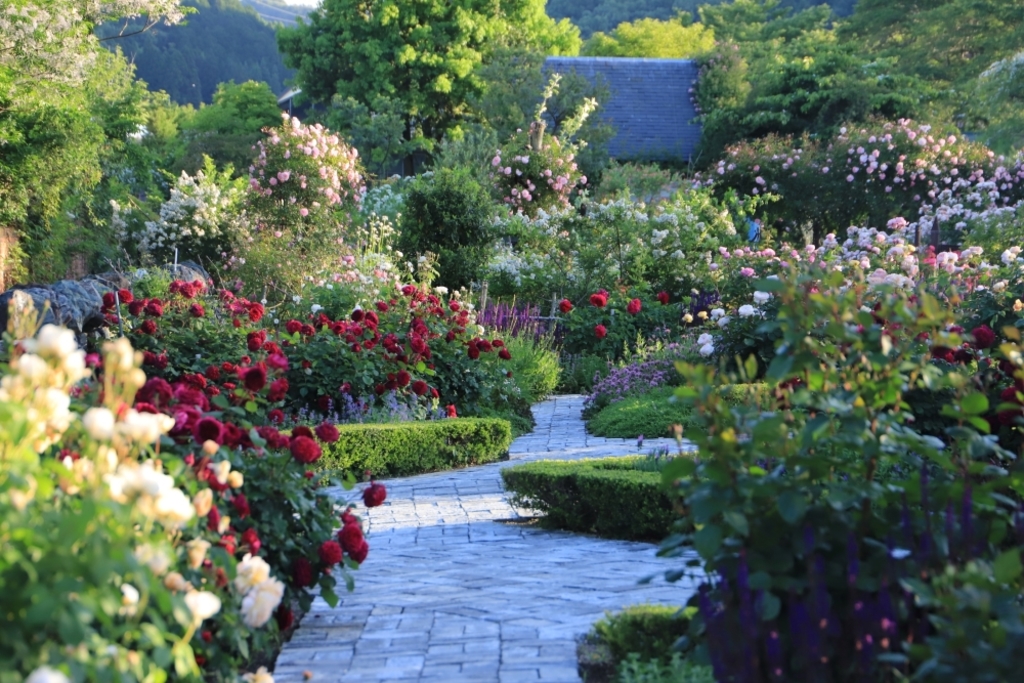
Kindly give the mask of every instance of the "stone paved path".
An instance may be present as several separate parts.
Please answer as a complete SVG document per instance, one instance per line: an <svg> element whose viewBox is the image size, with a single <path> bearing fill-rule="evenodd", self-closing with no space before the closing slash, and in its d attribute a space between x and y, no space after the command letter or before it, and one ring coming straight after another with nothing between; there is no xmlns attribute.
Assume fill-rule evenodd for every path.
<svg viewBox="0 0 1024 683"><path fill-rule="evenodd" d="M605 612L641 602L684 604L693 588L686 583L667 584L661 577L662 571L683 561L656 558L654 545L541 530L515 521L523 512L511 508L501 484L500 469L526 460L595 457L636 453L636 442L588 436L580 416L582 396L559 396L534 407L537 429L513 442L507 462L387 481L388 499L384 506L361 511L372 551L356 577L356 592L342 594L341 603L333 610L319 597L276 662L276 683L293 683L311 675L312 683L398 681L500 683L527 681L577 682L575 637L587 631ZM667 439L644 442L645 450L676 445ZM657 574L652 584L638 585L640 579Z"/></svg>

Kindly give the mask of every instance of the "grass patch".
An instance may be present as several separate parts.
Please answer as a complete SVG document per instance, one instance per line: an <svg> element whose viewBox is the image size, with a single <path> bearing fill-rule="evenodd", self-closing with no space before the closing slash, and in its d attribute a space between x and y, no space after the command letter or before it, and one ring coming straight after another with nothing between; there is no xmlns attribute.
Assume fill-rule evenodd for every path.
<svg viewBox="0 0 1024 683"><path fill-rule="evenodd" d="M542 524L547 527L628 540L659 540L667 535L678 516L662 483L660 471L649 466L652 459L643 456L564 461L540 461L527 463L502 470L502 477L514 505L535 509L544 513Z"/></svg>
<svg viewBox="0 0 1024 683"><path fill-rule="evenodd" d="M510 422L503 419L477 418L457 418L442 420L376 424L356 424L338 425L340 439L332 444L323 444L323 455L317 463L318 468L359 473L369 469L376 477L401 476L497 461L507 456L512 439Z"/></svg>

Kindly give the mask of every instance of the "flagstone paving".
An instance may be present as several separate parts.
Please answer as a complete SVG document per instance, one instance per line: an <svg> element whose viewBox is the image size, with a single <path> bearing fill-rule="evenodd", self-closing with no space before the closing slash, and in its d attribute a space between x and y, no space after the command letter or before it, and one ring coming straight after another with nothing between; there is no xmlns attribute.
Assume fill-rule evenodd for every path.
<svg viewBox="0 0 1024 683"><path fill-rule="evenodd" d="M276 661L276 683L310 680L314 683L395 681L509 683L524 681L577 682L575 640L607 611L642 602L684 604L692 592L692 583L666 583L660 574L684 561L657 558L655 545L542 530L527 524L529 512L511 507L500 480L500 468L531 460L600 457L637 453L637 442L587 435L581 416L583 396L560 396L535 406L536 430L515 440L507 462L387 481L388 495L385 505L362 512L372 550L356 577L356 589L332 609L319 597ZM643 450L677 447L670 439L647 440ZM656 579L643 586L637 582L654 574Z"/></svg>

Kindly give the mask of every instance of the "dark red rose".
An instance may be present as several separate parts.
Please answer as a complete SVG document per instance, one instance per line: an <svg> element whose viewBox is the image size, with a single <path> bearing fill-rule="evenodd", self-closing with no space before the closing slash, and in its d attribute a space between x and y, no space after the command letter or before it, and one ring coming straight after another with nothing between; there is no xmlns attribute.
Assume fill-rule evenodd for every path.
<svg viewBox="0 0 1024 683"><path fill-rule="evenodd" d="M344 382L340 388L340 393L347 394L351 393L351 382Z"/></svg>
<svg viewBox="0 0 1024 683"><path fill-rule="evenodd" d="M378 301L375 305L378 311L383 312L387 312L389 308L388 304L382 301Z"/></svg>
<svg viewBox="0 0 1024 683"><path fill-rule="evenodd" d="M316 335L316 328L309 324L303 324L300 329L300 333L304 336L309 337Z"/></svg>
<svg viewBox="0 0 1024 683"><path fill-rule="evenodd" d="M215 504L211 508L207 516L208 521L207 524L207 528L211 531L217 531L219 527L221 517L218 509Z"/></svg>
<svg viewBox="0 0 1024 683"><path fill-rule="evenodd" d="M203 444L206 440L211 440L219 444L223 444L225 440L224 424L212 417L203 417L196 422L193 431L193 436L198 444Z"/></svg>
<svg viewBox="0 0 1024 683"><path fill-rule="evenodd" d="M499 352L499 358L506 360L511 360L511 355L507 348L502 348Z"/></svg>
<svg viewBox="0 0 1024 683"><path fill-rule="evenodd" d="M206 369L204 373L208 380L216 381L219 380L221 376L219 367L214 365L209 365Z"/></svg>
<svg viewBox="0 0 1024 683"><path fill-rule="evenodd" d="M295 427L292 431L292 436L305 436L309 438L314 438L314 432L310 427L303 425Z"/></svg>
<svg viewBox="0 0 1024 683"><path fill-rule="evenodd" d="M315 462L321 457L322 453L321 447L313 439L306 436L299 436L291 438L290 449L291 453L295 460L304 464L309 464Z"/></svg>
<svg viewBox="0 0 1024 683"><path fill-rule="evenodd" d="M627 312L631 315L636 315L640 312L642 308L642 304L640 299L634 297L627 305Z"/></svg>
<svg viewBox="0 0 1024 683"><path fill-rule="evenodd" d="M366 507L375 507L380 505L386 500L386 489L384 485L373 481L370 486L363 491L363 500Z"/></svg>
<svg viewBox="0 0 1024 683"><path fill-rule="evenodd" d="M360 309L355 309L350 316L352 321L356 322L360 322L365 318L364 312Z"/></svg>
<svg viewBox="0 0 1024 683"><path fill-rule="evenodd" d="M293 335L301 331L302 326L301 322L293 319L288 321L285 326L286 331L290 334Z"/></svg>
<svg viewBox="0 0 1024 683"><path fill-rule="evenodd" d="M130 304L134 302L134 297L131 291L127 289L118 289L118 297L121 304Z"/></svg>
<svg viewBox="0 0 1024 683"><path fill-rule="evenodd" d="M608 299L607 295L602 293L595 293L590 296L590 303L594 306L599 308L603 308L607 305Z"/></svg>
<svg viewBox="0 0 1024 683"><path fill-rule="evenodd" d="M268 418L272 423L279 424L283 422L285 417L283 412L280 408L276 408L268 412Z"/></svg>
<svg viewBox="0 0 1024 683"><path fill-rule="evenodd" d="M110 310L114 308L116 304L115 298L115 294L112 292L105 292L102 297L102 306L103 310Z"/></svg>
<svg viewBox="0 0 1024 683"><path fill-rule="evenodd" d="M317 438L324 443L336 443L340 437L339 431L335 425L325 422L319 425L318 425L315 431Z"/></svg>
<svg viewBox="0 0 1024 683"><path fill-rule="evenodd" d="M343 557L342 553L342 549L336 541L332 540L328 540L323 542L318 550L318 553L322 563L328 566L332 566L341 562Z"/></svg>
<svg viewBox="0 0 1024 683"><path fill-rule="evenodd" d="M668 305L670 302L670 295L666 291L662 291L657 294L657 300L663 305Z"/></svg>
<svg viewBox="0 0 1024 683"><path fill-rule="evenodd" d="M321 412L326 413L332 408L333 403L330 397L325 395L322 395L317 398L317 405Z"/></svg>
<svg viewBox="0 0 1024 683"><path fill-rule="evenodd" d="M343 526L351 524L359 524L359 518L351 513L351 508L347 508L342 514L340 518Z"/></svg>
<svg viewBox="0 0 1024 683"><path fill-rule="evenodd" d="M569 313L573 308L573 304L567 299L562 299L559 305L559 310L564 314Z"/></svg>
<svg viewBox="0 0 1024 683"><path fill-rule="evenodd" d="M411 377L410 373L405 370L400 370L397 374L395 379L396 379L399 386L402 387L408 386L411 381Z"/></svg>
<svg viewBox="0 0 1024 683"><path fill-rule="evenodd" d="M1018 397L1018 389L1014 385L1003 390L1000 394L1000 399L1003 401L1021 404L1023 402Z"/></svg>
<svg viewBox="0 0 1024 683"><path fill-rule="evenodd" d="M138 392L136 396L136 400L141 402L150 403L158 407L166 407L170 402L173 395L173 390L170 384L165 380L161 378L150 378Z"/></svg>
<svg viewBox="0 0 1024 683"><path fill-rule="evenodd" d="M266 386L267 378L266 370L258 364L248 369L245 373L243 379L243 383L248 390L254 392L258 392Z"/></svg>
<svg viewBox="0 0 1024 683"><path fill-rule="evenodd" d="M364 540L360 546L348 553L350 558L357 563L360 564L365 561L368 554L369 548L368 543Z"/></svg>
<svg viewBox="0 0 1024 683"><path fill-rule="evenodd" d="M232 499L232 504L238 517L243 519L251 514L250 506L245 495L241 494L237 494Z"/></svg>
<svg viewBox="0 0 1024 683"><path fill-rule="evenodd" d="M291 628L294 624L294 614L292 609L286 605L281 604L275 613L275 620L277 623L280 631L284 632Z"/></svg>
<svg viewBox="0 0 1024 683"><path fill-rule="evenodd" d="M242 544L248 547L249 551L254 555L258 554L262 545L255 528L250 528L242 533Z"/></svg>
<svg viewBox="0 0 1024 683"><path fill-rule="evenodd" d="M286 396L289 388L289 384L287 379L282 377L270 383L270 388L266 399L272 403L283 400Z"/></svg>
<svg viewBox="0 0 1024 683"><path fill-rule="evenodd" d="M979 349L988 349L994 345L996 337L994 331L986 325L982 325L975 328L970 332L974 340L974 345Z"/></svg>
<svg viewBox="0 0 1024 683"><path fill-rule="evenodd" d="M300 557L295 559L292 565L292 580L296 587L303 588L313 586L313 571L311 563L304 557Z"/></svg>
<svg viewBox="0 0 1024 683"><path fill-rule="evenodd" d="M359 547L364 540L363 532L358 524L354 523L345 525L338 535L338 540L342 549L348 552Z"/></svg>
<svg viewBox="0 0 1024 683"><path fill-rule="evenodd" d="M472 360L477 360L480 356L480 351L476 345L470 345L467 350L468 357Z"/></svg>
<svg viewBox="0 0 1024 683"><path fill-rule="evenodd" d="M439 398L439 393L437 389L432 387L430 390L431 396L431 397L435 399Z"/></svg>
<svg viewBox="0 0 1024 683"><path fill-rule="evenodd" d="M427 392L429 388L426 382L422 380L417 380L412 383L411 389L415 395L422 396Z"/></svg>
<svg viewBox="0 0 1024 683"><path fill-rule="evenodd" d="M146 319L139 328L142 333L149 335L155 334L157 330L156 322L150 319Z"/></svg>
<svg viewBox="0 0 1024 683"><path fill-rule="evenodd" d="M155 299L150 301L145 305L144 310L146 314L155 317L161 317L164 313L162 303L158 300Z"/></svg>
<svg viewBox="0 0 1024 683"><path fill-rule="evenodd" d="M208 643L212 642L213 638L213 634L208 630L203 630L201 633L201 637L204 642Z"/></svg>
<svg viewBox="0 0 1024 683"><path fill-rule="evenodd" d="M255 352L260 350L265 340L265 333L262 331L252 331L247 334L247 347L250 352Z"/></svg>
<svg viewBox="0 0 1024 683"><path fill-rule="evenodd" d="M262 304L258 302L250 302L248 306L248 315L252 323L259 322L265 314L265 310Z"/></svg>
<svg viewBox="0 0 1024 683"><path fill-rule="evenodd" d="M604 339L607 335L607 328L603 325L599 324L594 327L595 336L599 339Z"/></svg>
<svg viewBox="0 0 1024 683"><path fill-rule="evenodd" d="M201 318L205 316L205 309L200 303L195 303L190 306L189 311L191 316L195 318Z"/></svg>
<svg viewBox="0 0 1024 683"><path fill-rule="evenodd" d="M144 309L145 305L145 300L136 300L129 304L129 313L133 316L139 316Z"/></svg>

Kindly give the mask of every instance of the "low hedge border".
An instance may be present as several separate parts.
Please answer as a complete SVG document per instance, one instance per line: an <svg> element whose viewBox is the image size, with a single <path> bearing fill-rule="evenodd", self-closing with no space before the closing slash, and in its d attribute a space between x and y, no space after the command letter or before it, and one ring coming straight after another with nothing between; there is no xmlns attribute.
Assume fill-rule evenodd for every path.
<svg viewBox="0 0 1024 683"><path fill-rule="evenodd" d="M339 439L336 443L322 444L323 454L317 464L319 469L361 473L367 469L377 478L409 475L497 461L506 457L512 441L511 426L507 420L488 418L455 418L441 420L375 424L356 424L338 425Z"/></svg>
<svg viewBox="0 0 1024 683"><path fill-rule="evenodd" d="M657 471L642 471L636 467L647 459L643 456L621 457L567 461L537 461L503 469L501 473L505 487L511 494L512 504L544 512L545 526L626 540L658 541L668 535L678 515L662 483L661 473Z"/></svg>

